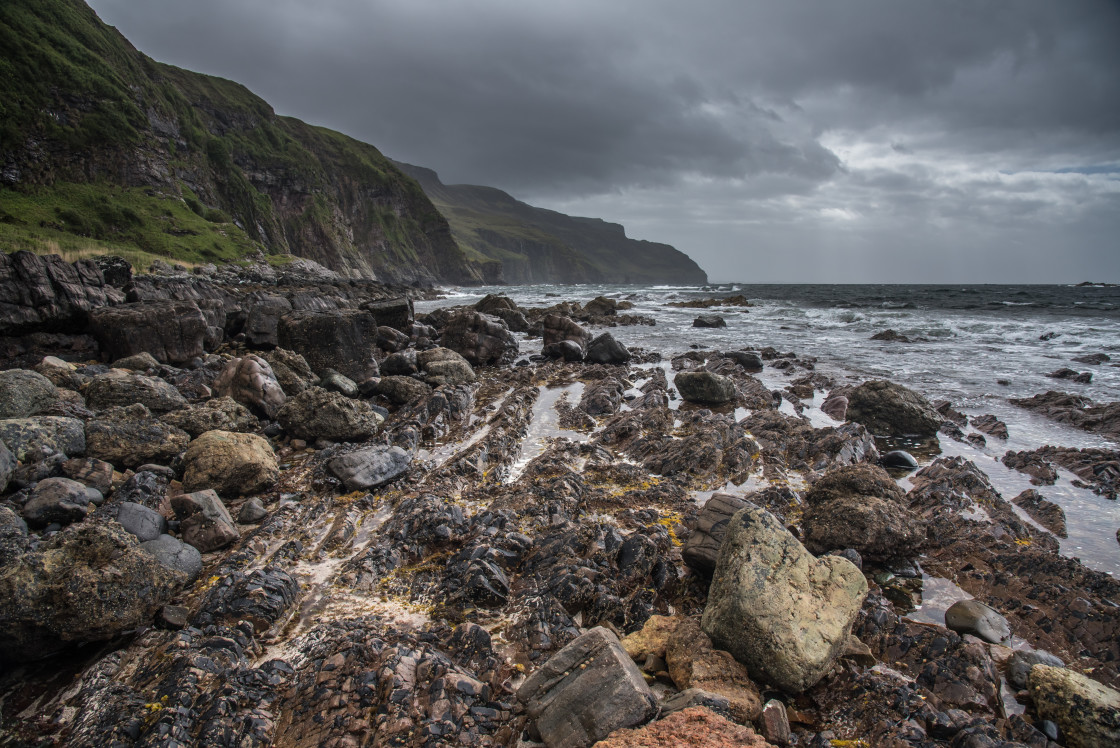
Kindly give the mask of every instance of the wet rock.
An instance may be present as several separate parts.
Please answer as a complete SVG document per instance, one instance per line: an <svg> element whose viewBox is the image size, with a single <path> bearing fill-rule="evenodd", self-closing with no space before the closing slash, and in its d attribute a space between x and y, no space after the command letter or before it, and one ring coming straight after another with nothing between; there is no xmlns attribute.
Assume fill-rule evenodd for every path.
<svg viewBox="0 0 1120 748"><path fill-rule="evenodd" d="M219 431L208 431L191 442L183 457L184 474L183 483L184 489L189 492L212 489L224 495L250 494L265 490L275 484L280 474L274 451L268 441L258 435Z"/></svg>
<svg viewBox="0 0 1120 748"><path fill-rule="evenodd" d="M330 367L355 381L362 381L379 374L378 364L374 356L378 334L376 318L368 312L350 309L324 311L308 310L292 312L281 317L278 328L279 347L301 354L313 371L321 372Z"/></svg>
<svg viewBox="0 0 1120 748"><path fill-rule="evenodd" d="M50 416L37 416L29 418L0 420L0 437L16 460L25 460L29 455L38 450L45 450L70 456L78 456L84 454L86 450L85 430L81 421L73 418Z"/></svg>
<svg viewBox="0 0 1120 748"><path fill-rule="evenodd" d="M183 576L151 561L151 557L140 549L134 538L118 526L85 522L67 527L32 551L8 563L0 574L0 660L27 661L43 658L74 644L110 639L129 629L148 623L156 610L168 601L183 581Z"/></svg>
<svg viewBox="0 0 1120 748"><path fill-rule="evenodd" d="M543 351L546 356L563 358L568 361L575 361L582 360L592 339L591 333L569 317L556 314L550 314L544 317L542 324Z"/></svg>
<svg viewBox="0 0 1120 748"><path fill-rule="evenodd" d="M1002 439L1008 439L1008 433L1006 424L990 414L970 418L970 422L973 427L989 435Z"/></svg>
<svg viewBox="0 0 1120 748"><path fill-rule="evenodd" d="M718 315L699 315L693 320L692 327L697 328L726 328L727 324L725 319Z"/></svg>
<svg viewBox="0 0 1120 748"><path fill-rule="evenodd" d="M848 407L848 398L842 395L830 394L824 401L821 406L821 410L827 415L838 421L845 421Z"/></svg>
<svg viewBox="0 0 1120 748"><path fill-rule="evenodd" d="M1031 669L1029 677L1030 690L1035 709L1039 716L1052 721L1058 725L1063 744L1075 748L1101 748L1120 744L1120 693L1074 671L1039 664Z"/></svg>
<svg viewBox="0 0 1120 748"><path fill-rule="evenodd" d="M1072 381L1078 383L1087 384L1091 383L1092 377L1092 372L1082 372L1080 373L1075 370L1067 368L1062 368L1045 374L1046 377Z"/></svg>
<svg viewBox="0 0 1120 748"><path fill-rule="evenodd" d="M1029 678L1030 670L1036 665L1040 664L1060 668L1066 667L1061 659L1050 653L1043 650L1016 650L1007 663L1006 672L1007 681L1010 685L1019 690L1027 689L1029 685Z"/></svg>
<svg viewBox="0 0 1120 748"><path fill-rule="evenodd" d="M268 516L268 512L259 498L253 497L246 501L239 510L238 519L238 523L243 524L259 524Z"/></svg>
<svg viewBox="0 0 1120 748"><path fill-rule="evenodd" d="M703 746L713 748L772 748L770 744L757 735L751 728L736 724L703 706L695 706L673 713L640 728L618 730L605 739L595 744L595 748L675 748L679 746Z"/></svg>
<svg viewBox="0 0 1120 748"><path fill-rule="evenodd" d="M187 583L192 583L200 576L203 566L200 552L195 548L170 535L164 534L153 540L147 541L140 544L140 549L156 559L159 564L177 573L184 575Z"/></svg>
<svg viewBox="0 0 1120 748"><path fill-rule="evenodd" d="M578 342L570 340L561 340L546 347L542 352L544 356L552 358L557 358L567 362L577 362L583 360L584 354L584 350Z"/></svg>
<svg viewBox="0 0 1120 748"><path fill-rule="evenodd" d="M452 315L444 328L440 341L442 346L459 354L472 366L483 365L505 365L511 363L516 358L518 351L518 343L503 322L496 318L474 312L464 311Z"/></svg>
<svg viewBox="0 0 1120 748"><path fill-rule="evenodd" d="M375 389L376 394L386 398L392 404L401 405L428 397L433 390L429 385L407 376L384 376L378 383Z"/></svg>
<svg viewBox="0 0 1120 748"><path fill-rule="evenodd" d="M145 301L96 309L90 313L90 332L98 341L103 351L114 360L145 352L149 353L162 363L181 364L203 355L221 342L224 332L219 328L211 327L202 309L193 301L162 300L158 301Z"/></svg>
<svg viewBox="0 0 1120 748"><path fill-rule="evenodd" d="M224 548L239 539L239 533L225 505L213 490L204 490L198 492L174 496L170 502L179 520L183 541L204 553Z"/></svg>
<svg viewBox="0 0 1120 748"><path fill-rule="evenodd" d="M278 332L280 317L292 311L292 305L289 300L281 296L265 296L258 300L250 306L241 332L245 335L246 344L253 348L276 348L279 344L279 336Z"/></svg>
<svg viewBox="0 0 1120 748"><path fill-rule="evenodd" d="M206 626L224 623L234 624L241 620L249 621L257 635L261 635L283 619L301 598L299 580L275 565L247 572L236 571L219 581L209 592L193 622L194 626Z"/></svg>
<svg viewBox="0 0 1120 748"><path fill-rule="evenodd" d="M987 605L976 600L961 600L949 607L945 613L945 624L950 630L974 635L993 644L1002 644L1010 640L1011 632L1008 622L999 612Z"/></svg>
<svg viewBox="0 0 1120 748"><path fill-rule="evenodd" d="M909 469L917 469L919 465L916 459L908 452L901 450L893 450L883 455L880 459L880 464L886 468Z"/></svg>
<svg viewBox="0 0 1120 748"><path fill-rule="evenodd" d="M322 438L332 441L359 441L376 434L382 419L367 402L347 398L337 393L332 393L317 387L311 387L286 402L276 416L280 424L290 435L311 441Z"/></svg>
<svg viewBox="0 0 1120 748"><path fill-rule="evenodd" d="M381 364L381 373L385 376L410 376L419 373L419 365L417 359L418 352L414 349L407 349L390 354Z"/></svg>
<svg viewBox="0 0 1120 748"><path fill-rule="evenodd" d="M36 372L22 369L0 370L0 419L24 418L35 415L56 403L59 399L59 389L46 377Z"/></svg>
<svg viewBox="0 0 1120 748"><path fill-rule="evenodd" d="M580 408L593 417L617 413L621 406L624 392L624 387L619 380L612 378L608 378L598 381L586 388L580 402Z"/></svg>
<svg viewBox="0 0 1120 748"><path fill-rule="evenodd" d="M763 361L761 357L758 353L751 351L730 351L722 354L723 357L733 361L746 371L750 373L757 373L763 371Z"/></svg>
<svg viewBox="0 0 1120 748"><path fill-rule="evenodd" d="M78 391L85 377L78 374L76 365L53 356L45 356L39 363L34 366L34 371L42 375L58 388Z"/></svg>
<svg viewBox="0 0 1120 748"><path fill-rule="evenodd" d="M701 625L716 647L724 648L746 665L752 677L796 694L815 684L823 676L844 645L869 588L861 572L847 560L834 556L815 560L770 513L750 505L733 516L720 551Z"/></svg>
<svg viewBox="0 0 1120 748"><path fill-rule="evenodd" d="M1060 423L1065 423L1084 430L1120 438L1120 402L1096 404L1090 399L1076 395L1054 391L1023 399L1010 399L1011 403L1039 413Z"/></svg>
<svg viewBox="0 0 1120 748"><path fill-rule="evenodd" d="M250 355L240 358L235 358L227 363L215 381L213 387L214 393L221 397L228 397L249 408L260 416L273 419L286 401L287 397L269 363L261 357L254 355Z"/></svg>
<svg viewBox="0 0 1120 748"><path fill-rule="evenodd" d="M689 536L682 550L682 558L691 567L707 577L713 572L728 524L735 513L748 505L744 499L730 494L715 493L705 504L692 526Z"/></svg>
<svg viewBox="0 0 1120 748"><path fill-rule="evenodd" d="M320 387L329 391L337 392L347 397L353 398L358 397L360 393L358 385L354 381L338 372L328 368L321 372Z"/></svg>
<svg viewBox="0 0 1120 748"><path fill-rule="evenodd" d="M377 446L348 453L332 459L328 464L328 469L341 480L349 490L365 490L385 485L406 473L411 463L411 455L400 447L391 447Z"/></svg>
<svg viewBox="0 0 1120 748"><path fill-rule="evenodd" d="M1031 452L1008 452L1003 459L1004 464L1032 476L1031 482L1037 485L1054 483L1057 477L1055 465L1061 466L1073 473L1093 492L1111 499L1120 494L1120 451L1106 448L1086 448L1082 449L1057 447L1047 445Z"/></svg>
<svg viewBox="0 0 1120 748"><path fill-rule="evenodd" d="M1057 472L1053 465L1044 459L1037 452L1023 451L1019 452L1009 451L1002 457L1001 462L1008 467L1031 476L1031 483L1035 485L1053 485L1057 479Z"/></svg>
<svg viewBox="0 0 1120 748"><path fill-rule="evenodd" d="M587 362L611 365L625 365L631 360L631 354L628 348L616 340L609 332L605 332L591 340L587 347L585 358Z"/></svg>
<svg viewBox="0 0 1120 748"><path fill-rule="evenodd" d="M548 748L586 748L616 730L642 724L658 713L657 703L636 666L622 648L614 634L597 626L564 647L530 675L517 691L517 698L522 703Z"/></svg>
<svg viewBox="0 0 1120 748"><path fill-rule="evenodd" d="M891 342L910 343L916 342L914 340L904 335L899 333L892 329L888 329L877 333L870 338L870 340Z"/></svg>
<svg viewBox="0 0 1120 748"><path fill-rule="evenodd" d="M406 296L362 302L361 308L371 312L381 326L387 326L403 332L408 332L414 320L414 308L412 299Z"/></svg>
<svg viewBox="0 0 1120 748"><path fill-rule="evenodd" d="M89 509L89 496L84 485L68 478L52 477L39 481L31 493L31 498L24 506L22 512L23 517L32 528L42 528L52 523L64 525L83 520Z"/></svg>
<svg viewBox="0 0 1120 748"><path fill-rule="evenodd" d="M925 398L909 389L885 380L872 380L838 394L843 394L848 398L847 419L863 424L875 435L927 437L935 436L941 424L942 419Z"/></svg>
<svg viewBox="0 0 1120 748"><path fill-rule="evenodd" d="M125 374L117 369L108 373L96 376L91 380L85 392L87 403L93 410L100 411L116 407L122 407L140 404L152 412L161 413L185 407L187 403L186 399L172 386L161 379L137 374Z"/></svg>
<svg viewBox="0 0 1120 748"><path fill-rule="evenodd" d="M291 397L318 383L318 378L312 371L306 360L300 354L281 348L277 348L259 354L271 367L274 375L287 397Z"/></svg>
<svg viewBox="0 0 1120 748"><path fill-rule="evenodd" d="M1059 505L1049 501L1036 491L1032 489L1028 489L1012 499L1012 502L1023 509L1036 521L1062 539L1067 537L1065 514Z"/></svg>
<svg viewBox="0 0 1120 748"><path fill-rule="evenodd" d="M925 524L920 517L908 510L903 492L883 469L872 465L863 464L844 467L831 471L813 485L804 498L810 507L803 517L805 545L813 553L822 554L828 551L852 548L865 558L884 561L892 558L911 557L919 553L925 539Z"/></svg>
<svg viewBox="0 0 1120 748"><path fill-rule="evenodd" d="M674 377L674 384L683 399L689 402L718 404L731 401L735 396L735 386L732 380L724 376L705 371L682 371Z"/></svg>
<svg viewBox="0 0 1120 748"><path fill-rule="evenodd" d="M751 679L746 667L727 652L714 648L710 639L701 629L700 623L696 618L690 617L682 620L668 638L665 658L670 676L679 689L699 688L726 698L736 721L744 724L758 719L763 708L758 688Z"/></svg>
<svg viewBox="0 0 1120 748"><path fill-rule="evenodd" d="M416 353L416 359L417 365L421 371L426 382L433 387L448 385L459 385L473 383L477 378L476 374L470 364L465 358L454 351L447 348L437 347Z"/></svg>
<svg viewBox="0 0 1120 748"><path fill-rule="evenodd" d="M1094 353L1072 358L1070 361L1092 365L1099 365L1112 360L1109 355L1102 353Z"/></svg>
<svg viewBox="0 0 1120 748"><path fill-rule="evenodd" d="M141 403L126 407L110 408L100 414L97 420L88 422L85 427L86 452L90 456L124 467L134 467L146 463L167 463L186 448L191 438L186 432L157 420Z"/></svg>
<svg viewBox="0 0 1120 748"><path fill-rule="evenodd" d="M161 415L160 421L187 432L193 439L206 432L217 430L236 432L248 432L256 430L260 425L258 419L243 405L228 397L216 397L205 402Z"/></svg>
<svg viewBox="0 0 1120 748"><path fill-rule="evenodd" d="M142 543L156 540L163 534L167 533L167 520L155 510L143 505L130 502L122 502L117 507L117 520L126 531L133 535Z"/></svg>
<svg viewBox="0 0 1120 748"><path fill-rule="evenodd" d="M188 616L189 612L187 608L181 606L169 605L165 605L159 611L156 617L156 624L161 627L171 630L180 630L187 627L189 624Z"/></svg>
<svg viewBox="0 0 1120 748"><path fill-rule="evenodd" d="M705 691L699 688L690 688L665 697L661 704L661 715L666 716L672 713L695 707L703 707L729 719L734 719L731 713L730 704L726 697Z"/></svg>

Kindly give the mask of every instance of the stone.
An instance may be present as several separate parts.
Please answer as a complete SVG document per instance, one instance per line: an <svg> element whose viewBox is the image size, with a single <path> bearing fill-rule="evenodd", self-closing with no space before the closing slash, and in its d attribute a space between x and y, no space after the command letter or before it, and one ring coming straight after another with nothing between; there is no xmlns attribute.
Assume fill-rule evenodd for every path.
<svg viewBox="0 0 1120 748"><path fill-rule="evenodd" d="M275 454L269 442L258 435L220 431L208 431L192 441L186 450L183 459L183 489L189 492L211 489L228 496L251 494L266 490L276 483L279 473Z"/></svg>
<svg viewBox="0 0 1120 748"><path fill-rule="evenodd" d="M394 405L402 405L420 400L430 395L433 390L430 386L411 377L403 376L387 376L381 378L375 389L375 393L385 398Z"/></svg>
<svg viewBox="0 0 1120 748"><path fill-rule="evenodd" d="M684 618L677 616L652 615L644 623L642 629L628 635L621 640L621 644L629 656L637 662L643 662L648 654L664 660L669 638Z"/></svg>
<svg viewBox="0 0 1120 748"><path fill-rule="evenodd" d="M131 502L123 502L117 505L117 520L125 530L136 537L141 543L158 539L162 534L166 534L168 528L166 519L158 512L144 505Z"/></svg>
<svg viewBox="0 0 1120 748"><path fill-rule="evenodd" d="M1027 689L1029 685L1029 675L1032 668L1039 664L1060 668L1065 667L1065 663L1058 657L1044 650L1015 650L1007 663L1005 673L1008 683L1017 690Z"/></svg>
<svg viewBox="0 0 1120 748"><path fill-rule="evenodd" d="M1012 499L1012 503L1022 508L1033 519L1048 530L1061 538L1067 538L1066 520L1065 513L1059 505L1046 499L1037 491L1033 489L1027 489Z"/></svg>
<svg viewBox="0 0 1120 748"><path fill-rule="evenodd" d="M1004 644L1011 639L1011 631L1008 622L998 611L979 601L971 599L957 601L945 611L945 623L946 627L959 633L971 634L993 644Z"/></svg>
<svg viewBox="0 0 1120 748"><path fill-rule="evenodd" d="M159 564L173 571L184 575L188 584L195 582L201 573L203 565L199 550L170 535L164 534L153 540L147 541L140 544L140 549L156 559Z"/></svg>
<svg viewBox="0 0 1120 748"><path fill-rule="evenodd" d="M1120 745L1120 692L1107 687L1088 677L1070 670L1039 664L1031 669L1029 677L1030 692L1036 713L1042 718L1057 723L1063 745L1073 748L1104 748Z"/></svg>
<svg viewBox="0 0 1120 748"><path fill-rule="evenodd" d="M614 634L602 627L596 627L572 641L551 657L527 678L517 691L517 698L522 703L548 748L587 748L616 730L642 724L657 714L658 704L637 667L623 649Z"/></svg>
<svg viewBox="0 0 1120 748"><path fill-rule="evenodd" d="M579 342L572 340L561 340L546 346L542 350L542 355L549 358L556 358L561 359L567 362L577 362L583 360L585 353Z"/></svg>
<svg viewBox="0 0 1120 748"><path fill-rule="evenodd" d="M847 420L848 397L841 395L830 394L824 401L821 406L821 410L827 415L837 421L843 421Z"/></svg>
<svg viewBox="0 0 1120 748"><path fill-rule="evenodd" d="M229 397L263 417L273 419L286 401L287 397L270 364L260 356L248 355L230 360L219 374L213 385L214 393L222 397Z"/></svg>
<svg viewBox="0 0 1120 748"><path fill-rule="evenodd" d="M113 368L139 372L159 369L160 362L148 352L142 352L119 359L113 363Z"/></svg>
<svg viewBox="0 0 1120 748"><path fill-rule="evenodd" d="M88 512L89 497L83 484L67 478L53 477L39 481L31 493L31 498L24 506L22 512L23 517L31 528L42 528L54 522L64 525L83 520Z"/></svg>
<svg viewBox="0 0 1120 748"><path fill-rule="evenodd" d="M259 498L253 497L246 501L241 507L238 514L238 523L243 524L259 524L268 516L268 512Z"/></svg>
<svg viewBox="0 0 1120 748"><path fill-rule="evenodd" d="M95 411L140 404L152 412L160 413L187 407L187 401L174 387L161 379L138 374L127 374L119 370L113 370L107 373L96 376L90 381L85 393L88 406Z"/></svg>
<svg viewBox="0 0 1120 748"><path fill-rule="evenodd" d="M72 363L53 356L45 356L34 368L35 372L42 375L58 388L76 390L80 388L83 377L77 373L77 367Z"/></svg>
<svg viewBox="0 0 1120 748"><path fill-rule="evenodd" d="M1009 436L1006 423L1002 421L990 414L986 414L969 419L972 426L977 429L991 436L1006 440Z"/></svg>
<svg viewBox="0 0 1120 748"><path fill-rule="evenodd" d="M714 648L710 639L701 629L700 623L695 617L688 617L681 621L668 638L665 658L670 676L679 689L697 688L725 697L728 701L730 710L736 721L744 724L758 719L761 713L762 703L758 688L751 679L746 667L735 659L729 652Z"/></svg>
<svg viewBox="0 0 1120 748"><path fill-rule="evenodd" d="M733 719L729 702L727 698L698 688L690 688L665 697L661 704L661 717L666 716L675 712L694 707L704 707L726 718Z"/></svg>
<svg viewBox="0 0 1120 748"><path fill-rule="evenodd" d="M0 494L6 491L11 477L17 466L17 462L15 457L4 442L0 440Z"/></svg>
<svg viewBox="0 0 1120 748"><path fill-rule="evenodd" d="M884 468L905 469L917 469L919 465L916 459L909 453L903 450L892 450L882 455L880 459L880 463Z"/></svg>
<svg viewBox="0 0 1120 748"><path fill-rule="evenodd" d="M595 744L593 748L688 748L692 746L707 748L774 748L749 727L736 724L704 706L693 706L673 713L639 728L617 730L606 739Z"/></svg>
<svg viewBox="0 0 1120 748"><path fill-rule="evenodd" d="M291 397L318 383L318 378L312 371L306 360L300 354L281 348L262 352L259 356L268 362L277 380L287 397Z"/></svg>
<svg viewBox="0 0 1120 748"><path fill-rule="evenodd" d="M0 372L0 419L24 418L35 415L51 406L59 400L59 390L48 378L37 372L23 369L12 369Z"/></svg>
<svg viewBox="0 0 1120 748"><path fill-rule="evenodd" d="M290 435L310 441L325 439L332 441L360 441L368 438L376 433L383 419L364 401L351 399L337 393L328 392L318 387L311 387L286 402L277 415L278 422Z"/></svg>
<svg viewBox="0 0 1120 748"><path fill-rule="evenodd" d="M89 456L109 462L118 467L133 468L146 463L168 463L187 447L190 437L185 431L157 420L143 405L137 404L132 406L112 408L101 413L97 419L87 423L85 427L85 450Z"/></svg>
<svg viewBox="0 0 1120 748"><path fill-rule="evenodd" d="M156 624L162 628L173 630L180 630L187 627L189 623L189 610L182 606L168 605L164 605L159 611L156 617Z"/></svg>
<svg viewBox="0 0 1120 748"><path fill-rule="evenodd" d="M347 397L353 398L358 397L360 393L358 385L351 379L332 369L327 368L322 372L319 386L326 390L339 393Z"/></svg>
<svg viewBox="0 0 1120 748"><path fill-rule="evenodd" d="M382 362L380 368L383 376L410 376L419 373L418 352L414 349L405 349L391 354Z"/></svg>
<svg viewBox="0 0 1120 748"><path fill-rule="evenodd" d="M162 363L180 365L203 355L221 342L223 332L210 326L204 313L195 301L158 300L138 302L95 309L90 313L90 332L98 341L102 350L114 360L146 352Z"/></svg>
<svg viewBox="0 0 1120 748"><path fill-rule="evenodd" d="M588 345L584 359L590 363L614 365L623 365L628 364L632 356L628 348L617 340L607 331L595 337Z"/></svg>
<svg viewBox="0 0 1120 748"><path fill-rule="evenodd" d="M124 297L117 289L107 287L101 271L93 260L81 260L69 264L57 254L40 255L24 250L11 253L0 253L0 298L4 302L0 307L0 335L11 336L37 332L50 332L71 330L82 327L90 310L103 305L122 301Z"/></svg>
<svg viewBox="0 0 1120 748"><path fill-rule="evenodd" d="M181 523L180 528L183 541L204 553L224 548L237 540L240 535L225 505L213 490L204 490L197 492L175 496L171 499L172 507Z"/></svg>
<svg viewBox="0 0 1120 748"><path fill-rule="evenodd" d="M151 556L140 549L135 538L113 523L82 522L67 527L36 548L7 563L0 574L0 661L26 662L47 657L72 645L110 639L126 631L151 622L153 614L175 594L186 577L151 561Z"/></svg>
<svg viewBox="0 0 1120 748"><path fill-rule="evenodd" d="M706 576L710 576L714 570L718 556L726 531L727 526L732 516L748 504L744 499L730 494L714 493L706 503L698 515L690 533L682 549L682 558L692 568Z"/></svg>
<svg viewBox="0 0 1120 748"><path fill-rule="evenodd" d="M556 314L547 314L542 321L542 334L544 355L557 357L564 356L566 360L581 360L585 353L592 339L591 333L568 316ZM578 357L569 358L562 353L566 348L556 347L565 341L573 343L578 350ZM568 346L566 350L576 350Z"/></svg>
<svg viewBox="0 0 1120 748"><path fill-rule="evenodd" d="M862 424L875 435L904 436L926 438L935 436L943 420L926 398L909 389L886 380L871 380L843 393L848 399L846 418Z"/></svg>
<svg viewBox="0 0 1120 748"><path fill-rule="evenodd" d="M399 447L376 446L348 453L332 459L327 465L330 472L340 479L349 490L367 490L387 484L406 473L411 463L411 454Z"/></svg>
<svg viewBox="0 0 1120 748"><path fill-rule="evenodd" d="M363 381L380 373L374 354L378 335L377 321L373 315L363 310L344 309L324 311L294 311L281 317L278 329L279 346L302 355L313 371L320 372L330 368L355 381Z"/></svg>
<svg viewBox="0 0 1120 748"><path fill-rule="evenodd" d="M702 628L716 647L725 649L746 666L753 680L762 680L788 693L800 693L821 679L844 646L869 587L862 573L847 560L833 555L816 560L769 512L750 505L736 513L730 522L718 558L702 620Z"/></svg>
<svg viewBox="0 0 1120 748"><path fill-rule="evenodd" d="M459 354L472 366L485 365L508 365L516 358L519 348L517 341L502 321L497 318L471 311L461 311L450 316L439 340L442 346Z"/></svg>
<svg viewBox="0 0 1120 748"><path fill-rule="evenodd" d="M727 328L726 320L722 316L714 315L699 315L693 320L692 327L697 328Z"/></svg>
<svg viewBox="0 0 1120 748"><path fill-rule="evenodd" d="M734 383L730 378L707 371L681 371L674 378L674 384L683 399L689 402L709 404L718 404L728 402L734 399L736 393Z"/></svg>
<svg viewBox="0 0 1120 748"><path fill-rule="evenodd" d="M407 333L414 319L414 306L411 298L404 296L395 298L363 302L361 307L373 314L380 326L386 326Z"/></svg>
<svg viewBox="0 0 1120 748"><path fill-rule="evenodd" d="M289 300L281 296L270 295L262 297L250 306L242 330L247 345L253 348L275 348L280 344L278 331L280 318L284 315L292 311L292 305Z"/></svg>
<svg viewBox="0 0 1120 748"><path fill-rule="evenodd" d="M236 432L248 432L256 430L260 425L258 418L251 413L248 408L229 397L216 397L202 403L161 415L160 420L167 424L182 429L194 439L208 431L218 430Z"/></svg>
<svg viewBox="0 0 1120 748"><path fill-rule="evenodd" d="M730 351L722 354L724 358L734 361L742 368L749 373L757 373L762 371L764 366L762 358L757 352L751 351Z"/></svg>
<svg viewBox="0 0 1120 748"><path fill-rule="evenodd" d="M783 746L789 743L791 731L785 704L777 699L770 699L763 707L759 724L762 735L769 742L776 745Z"/></svg>

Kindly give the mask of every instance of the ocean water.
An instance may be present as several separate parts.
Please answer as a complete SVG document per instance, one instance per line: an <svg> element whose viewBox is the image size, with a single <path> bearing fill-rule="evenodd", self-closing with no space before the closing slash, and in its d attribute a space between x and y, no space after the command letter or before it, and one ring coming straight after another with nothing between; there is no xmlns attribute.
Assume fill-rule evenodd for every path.
<svg viewBox="0 0 1120 748"><path fill-rule="evenodd" d="M942 454L963 456L977 463L1007 500L1031 486L1026 476L1006 468L998 460L1007 450L1032 450L1044 446L1120 448L1114 440L1061 425L1012 405L1007 399L1056 390L1081 394L1100 402L1120 401L1120 287L1073 286L779 285L726 284L701 287L671 286L541 286L447 289L444 300L417 303L418 314L439 307L474 303L488 293L506 294L522 306L550 306L562 301L586 302L600 295L634 303L629 313L650 316L657 324L610 328L610 332L624 344L659 351L665 360L694 346L722 350L771 348L817 358L816 369L843 383L885 378L911 388L931 399L947 399L969 416L991 413L1008 424L1009 439L990 438L983 449L941 437ZM1033 487L1066 510L1069 538L1061 542L1063 554L1075 556L1094 568L1120 576L1120 546L1115 535L1120 523L1120 504L1071 485L1072 474L1062 470L1057 485ZM741 293L754 305L748 308L720 307L707 310L674 308L666 302L727 296ZM1092 383L1080 384L1044 376L1060 367L1092 372ZM805 371L788 374L768 368L759 377L774 390ZM700 313L722 315L727 328L692 328L692 320ZM870 337L889 328L919 343L874 342ZM817 426L835 423L819 410L820 394L805 413ZM1076 363L1072 358L1096 353L1108 354L1112 360L1099 365ZM521 339L522 356L540 352L540 340Z"/></svg>

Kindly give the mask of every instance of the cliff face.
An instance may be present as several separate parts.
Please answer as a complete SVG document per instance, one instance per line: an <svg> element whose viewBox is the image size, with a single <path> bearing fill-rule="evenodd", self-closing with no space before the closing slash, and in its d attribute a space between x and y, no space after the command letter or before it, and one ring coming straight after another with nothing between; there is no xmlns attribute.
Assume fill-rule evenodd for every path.
<svg viewBox="0 0 1120 748"><path fill-rule="evenodd" d="M326 129L277 115L268 104L239 84L157 63L135 50L116 30L103 24L82 0L5 0L0 6L0 199L0 240L51 241L71 234L110 246L129 246L177 259L199 262L236 259L254 250L309 258L346 274L399 283L430 282L473 283L483 279L483 268L469 260L453 239L448 224L416 184L373 147Z"/></svg>
<svg viewBox="0 0 1120 748"><path fill-rule="evenodd" d="M574 217L526 204L497 189L471 185L444 185L433 170L397 162L400 169L417 180L432 201L449 222L453 236L475 262L490 262L489 273L494 274L493 264L499 264L502 278L509 283L642 283L706 284L706 274L691 258L669 245L627 238L622 226L592 218Z"/></svg>

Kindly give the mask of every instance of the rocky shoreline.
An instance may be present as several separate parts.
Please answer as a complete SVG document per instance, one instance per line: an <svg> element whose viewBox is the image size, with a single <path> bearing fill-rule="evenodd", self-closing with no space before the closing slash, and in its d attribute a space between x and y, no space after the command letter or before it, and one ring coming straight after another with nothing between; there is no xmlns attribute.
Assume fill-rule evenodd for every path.
<svg viewBox="0 0 1120 748"><path fill-rule="evenodd" d="M839 388L815 371L811 352L694 350L665 362L657 351L629 350L610 335L611 326L652 323L611 298L523 309L505 296L417 317L411 301L426 292L344 279L306 262L280 271L264 266L136 275L121 261L65 263L20 252L0 259L0 714L0 746L498 745L1106 746L1120 735L1120 582L1057 553L1064 520L1039 496L1002 497L975 465L959 457L938 457L910 475L905 491L881 465L881 437L965 438L955 409L884 380ZM1044 485L1055 465L1070 470L1102 496L1116 497L1117 452L1050 447L1003 458ZM1117 433L1116 407L1048 393L1022 405L1100 433ZM908 617L933 586L955 585L958 602L936 623ZM778 406L825 392L835 427L820 428ZM789 376L787 389L773 392L754 376L766 366ZM542 339L543 354L524 357L514 332ZM998 437L1000 423L976 420L975 427Z"/></svg>

